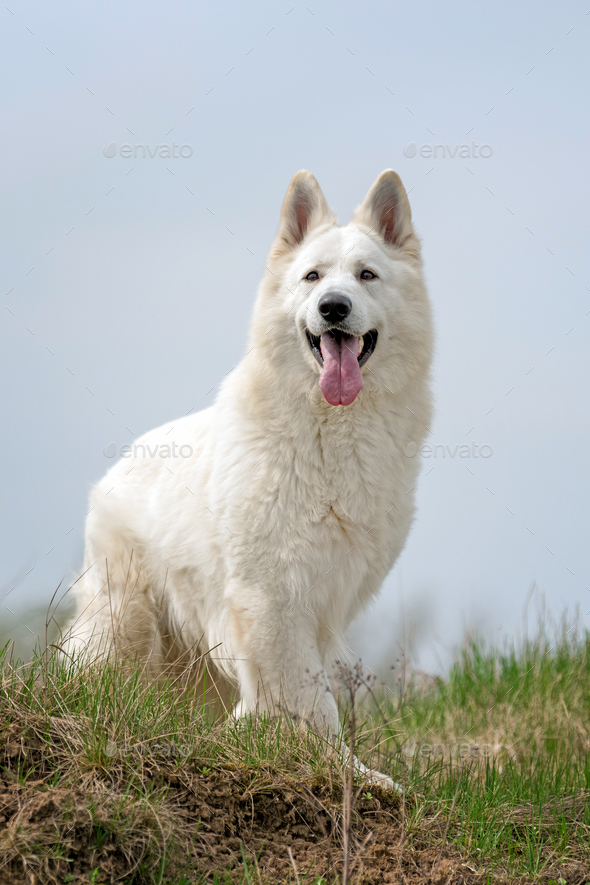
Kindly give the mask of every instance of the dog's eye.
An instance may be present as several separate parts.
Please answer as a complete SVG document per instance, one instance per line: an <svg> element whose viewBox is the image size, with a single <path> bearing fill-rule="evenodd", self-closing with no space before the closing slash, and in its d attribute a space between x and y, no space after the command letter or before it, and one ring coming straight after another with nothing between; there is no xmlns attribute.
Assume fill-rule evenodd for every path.
<svg viewBox="0 0 590 885"><path fill-rule="evenodd" d="M361 280L366 280L364 281L372 280L376 278L376 274L369 270L366 269L361 272L360 276Z"/></svg>
<svg viewBox="0 0 590 885"><path fill-rule="evenodd" d="M319 275L317 271L312 271L304 278L308 281L316 281L319 279Z"/></svg>

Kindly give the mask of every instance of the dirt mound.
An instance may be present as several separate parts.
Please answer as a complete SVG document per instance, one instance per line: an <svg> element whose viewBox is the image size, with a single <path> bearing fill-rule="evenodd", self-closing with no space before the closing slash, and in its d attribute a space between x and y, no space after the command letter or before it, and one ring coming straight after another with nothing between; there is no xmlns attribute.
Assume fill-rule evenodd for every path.
<svg viewBox="0 0 590 885"><path fill-rule="evenodd" d="M339 783L303 772L299 780L269 767L248 768L232 765L204 768L189 760L179 764L142 759L134 776L116 767L100 766L80 771L78 780L55 769L57 743L50 754L39 734L25 733L20 723L12 722L0 739L0 885L113 885L184 885L213 881L214 873L224 873L223 882L312 883L321 875L326 885L340 881L342 870L342 791ZM410 885L485 885L534 881L504 877L472 861L447 845L447 818L425 813L409 827L409 811L418 800L372 786L361 789L354 805L351 843L352 883L378 885L401 882ZM536 882L562 878L570 885L590 881L588 868L573 864L537 878ZM249 866L251 878L245 878L244 863Z"/></svg>
<svg viewBox="0 0 590 885"><path fill-rule="evenodd" d="M156 809L125 797L117 791L86 793L80 789L51 788L42 782L20 784L0 778L0 877L1 885L45 885L51 882L87 883L94 869L96 884L126 881L149 882L149 868L159 831L169 844L170 862L179 849L186 850L187 835L192 843L191 857L176 861L174 875L178 876L183 868L188 881L196 873L207 876L230 867L236 859L234 879L241 878L242 854L258 867L263 880L285 882L295 878L294 865L303 879L305 874L320 875L330 882L342 869L339 792L325 783L279 782L268 772L220 770L209 774L158 772L153 788L167 787L166 801ZM401 824L401 798L374 787L360 795L355 814L354 882L389 883L399 882ZM456 852L415 847L402 853L401 867L407 882L483 882Z"/></svg>

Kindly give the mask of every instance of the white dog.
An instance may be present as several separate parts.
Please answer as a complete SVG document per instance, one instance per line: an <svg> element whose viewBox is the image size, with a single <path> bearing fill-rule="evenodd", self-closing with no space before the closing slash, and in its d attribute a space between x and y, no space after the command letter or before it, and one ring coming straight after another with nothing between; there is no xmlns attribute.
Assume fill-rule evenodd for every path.
<svg viewBox="0 0 590 885"><path fill-rule="evenodd" d="M214 406L145 435L93 490L87 523L84 573L76 585L78 612L66 648L95 647L107 636L120 654L137 653L156 670L192 649L209 652L208 675L224 700L233 692L238 712L282 709L325 731L338 729L337 704L329 683L335 659L342 659L343 637L351 621L373 599L404 545L412 521L418 460L404 456L404 446L423 441L431 413L429 379L432 345L431 314L407 196L398 175L389 169L379 176L349 225L339 227L314 177L304 170L294 176L285 199L278 232L256 302L247 354L225 381ZM177 457L160 457L172 445Z"/></svg>

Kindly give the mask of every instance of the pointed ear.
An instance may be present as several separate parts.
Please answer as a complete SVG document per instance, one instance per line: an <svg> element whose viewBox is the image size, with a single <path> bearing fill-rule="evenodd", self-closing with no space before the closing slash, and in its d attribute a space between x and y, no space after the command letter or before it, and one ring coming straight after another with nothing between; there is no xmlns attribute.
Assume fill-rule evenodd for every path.
<svg viewBox="0 0 590 885"><path fill-rule="evenodd" d="M395 171L389 169L381 173L373 184L361 206L355 211L354 220L367 225L381 234L386 243L397 246L402 246L408 238L414 233L411 218L411 210L403 184Z"/></svg>
<svg viewBox="0 0 590 885"><path fill-rule="evenodd" d="M304 170L297 172L291 182L283 204L278 234L273 250L274 255L291 250L302 242L307 233L320 224L337 221L335 215L329 208L317 181L311 173Z"/></svg>

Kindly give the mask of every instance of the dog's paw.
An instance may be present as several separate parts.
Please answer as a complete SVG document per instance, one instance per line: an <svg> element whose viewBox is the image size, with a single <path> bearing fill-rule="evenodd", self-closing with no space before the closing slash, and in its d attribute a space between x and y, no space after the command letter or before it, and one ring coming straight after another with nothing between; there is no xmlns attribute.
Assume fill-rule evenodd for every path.
<svg viewBox="0 0 590 885"><path fill-rule="evenodd" d="M396 791L400 793L404 793L404 787L394 781L388 776L375 769L368 769L359 759L355 757L354 759L355 767L362 777L366 780L367 784L379 786L383 789L388 790Z"/></svg>
<svg viewBox="0 0 590 885"><path fill-rule="evenodd" d="M388 776L376 770L364 768L364 775L368 784L381 787L381 789L395 791L400 793L404 793L404 787L396 782Z"/></svg>

